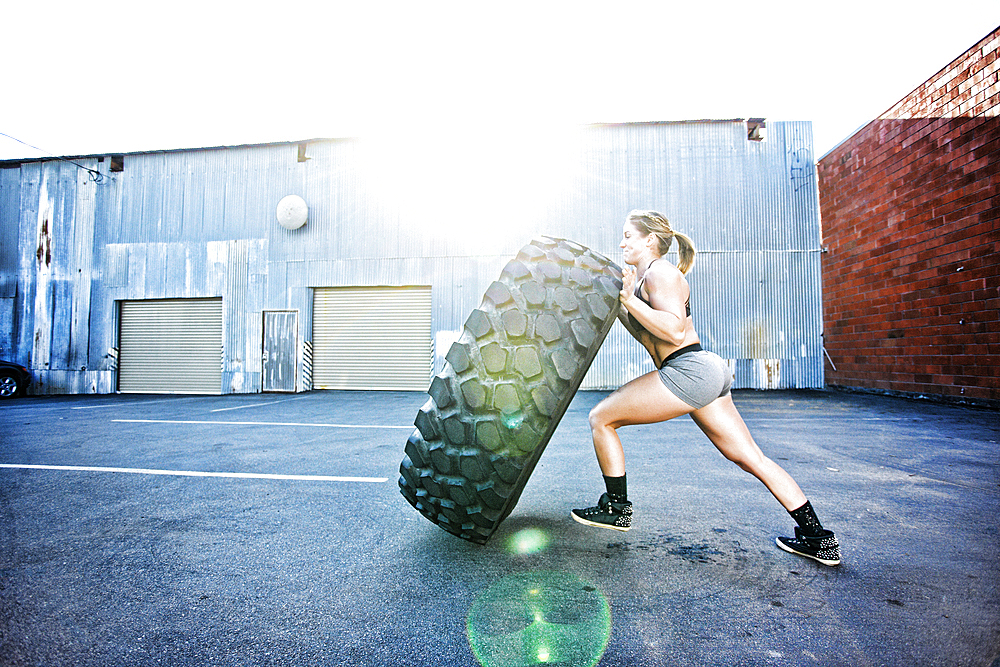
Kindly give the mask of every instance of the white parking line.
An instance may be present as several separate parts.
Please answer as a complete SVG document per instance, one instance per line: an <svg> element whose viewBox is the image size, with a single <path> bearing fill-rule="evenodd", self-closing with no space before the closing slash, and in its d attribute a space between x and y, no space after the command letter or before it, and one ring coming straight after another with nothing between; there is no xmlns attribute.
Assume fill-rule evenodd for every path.
<svg viewBox="0 0 1000 667"><path fill-rule="evenodd" d="M309 423L275 422L239 421L215 421L179 420L132 419L113 419L112 422L123 423L148 423L171 424L204 425L279 426L312 427L359 429L393 429L412 430L414 426L368 425L336 424L330 423Z"/></svg>
<svg viewBox="0 0 1000 667"><path fill-rule="evenodd" d="M7 469L18 469L64 471L120 473L177 476L258 479L310 481L385 483L389 478L307 475L299 475L192 471L123 468L86 466L35 465L27 464L0 464L0 468Z"/></svg>
<svg viewBox="0 0 1000 667"><path fill-rule="evenodd" d="M167 402L178 402L192 400L196 400L204 398L203 396L198 396L194 397L184 397L157 399L153 400L125 401L92 405L70 407L71 410L99 409L103 408L124 407L130 407L138 405L144 405Z"/></svg>
<svg viewBox="0 0 1000 667"><path fill-rule="evenodd" d="M282 400L276 400L265 402L217 409L210 410L211 413L244 409L263 406L267 406L299 399L286 399Z"/></svg>

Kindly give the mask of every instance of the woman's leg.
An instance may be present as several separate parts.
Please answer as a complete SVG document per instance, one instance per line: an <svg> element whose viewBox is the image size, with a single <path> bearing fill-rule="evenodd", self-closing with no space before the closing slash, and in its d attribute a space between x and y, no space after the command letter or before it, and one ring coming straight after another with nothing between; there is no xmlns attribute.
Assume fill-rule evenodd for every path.
<svg viewBox="0 0 1000 667"><path fill-rule="evenodd" d="M619 477L625 474L623 446L615 430L621 426L662 422L691 412L695 409L678 398L664 386L656 370L639 377L624 385L601 401L590 413L589 418L595 451L602 473L608 477Z"/></svg>
<svg viewBox="0 0 1000 667"><path fill-rule="evenodd" d="M801 507L806 503L806 497L792 477L776 463L764 455L752 437L745 423L734 405L731 394L727 394L708 405L691 413L693 419L702 430L725 457L756 477L765 485L786 510L791 511Z"/></svg>
<svg viewBox="0 0 1000 667"><path fill-rule="evenodd" d="M627 499L625 479L624 453L616 429L626 425L652 423L663 421L691 412L694 408L682 401L666 388L660 379L658 372L654 371L635 379L617 390L603 400L591 411L589 419L596 455L605 480L608 492L602 495L596 506L583 509L572 509L571 514L575 521L588 525L622 531L630 530L632 518L632 504Z"/></svg>
<svg viewBox="0 0 1000 667"><path fill-rule="evenodd" d="M692 413L692 417L725 457L760 479L799 525L795 530L795 537L776 537L776 545L785 551L812 559L829 566L838 565L841 557L838 540L833 532L823 528L798 485L786 471L764 455L754 441L733 402L731 395L727 395Z"/></svg>

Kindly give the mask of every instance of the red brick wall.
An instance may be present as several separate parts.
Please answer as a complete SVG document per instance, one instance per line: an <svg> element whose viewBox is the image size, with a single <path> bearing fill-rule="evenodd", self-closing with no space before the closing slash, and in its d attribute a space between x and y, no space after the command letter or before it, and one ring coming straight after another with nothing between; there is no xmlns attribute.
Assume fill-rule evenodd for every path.
<svg viewBox="0 0 1000 667"><path fill-rule="evenodd" d="M824 343L833 365L827 363L827 385L962 398L990 403L1000 400L1000 117L1000 27L889 110L821 159L818 168L823 235L829 252L823 257Z"/></svg>

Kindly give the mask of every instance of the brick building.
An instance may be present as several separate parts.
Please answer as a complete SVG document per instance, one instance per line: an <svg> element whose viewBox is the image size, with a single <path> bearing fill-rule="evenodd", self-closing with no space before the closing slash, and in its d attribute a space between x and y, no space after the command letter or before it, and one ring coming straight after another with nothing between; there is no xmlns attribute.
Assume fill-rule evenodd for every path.
<svg viewBox="0 0 1000 667"><path fill-rule="evenodd" d="M938 397L989 405L1000 403L1000 120L1000 27L818 161L818 175L824 242L829 250L823 260L824 341L830 360L825 378L829 386Z"/></svg>

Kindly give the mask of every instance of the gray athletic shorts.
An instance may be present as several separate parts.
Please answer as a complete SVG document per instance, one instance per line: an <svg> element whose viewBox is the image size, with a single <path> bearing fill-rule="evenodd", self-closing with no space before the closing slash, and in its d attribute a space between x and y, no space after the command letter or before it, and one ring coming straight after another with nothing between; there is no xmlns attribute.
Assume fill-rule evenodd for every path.
<svg viewBox="0 0 1000 667"><path fill-rule="evenodd" d="M670 392L697 410L730 392L733 376L731 371L723 359L713 352L702 350L685 353L672 359L667 360L659 370L660 379Z"/></svg>

